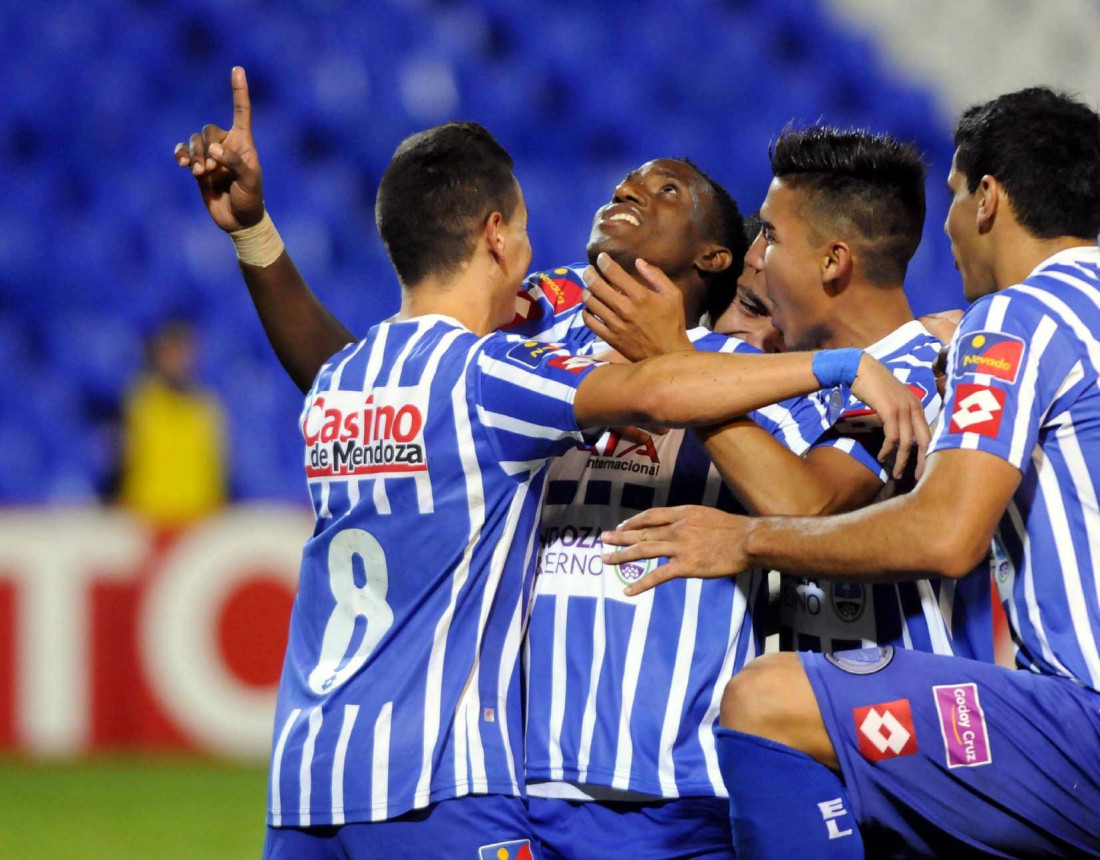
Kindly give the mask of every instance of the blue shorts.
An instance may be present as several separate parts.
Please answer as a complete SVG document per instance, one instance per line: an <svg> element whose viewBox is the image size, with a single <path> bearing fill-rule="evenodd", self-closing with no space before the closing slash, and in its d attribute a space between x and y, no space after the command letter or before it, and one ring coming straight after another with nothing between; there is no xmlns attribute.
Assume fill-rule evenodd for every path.
<svg viewBox="0 0 1100 860"><path fill-rule="evenodd" d="M409 858L453 857L457 860L541 860L532 836L525 802L522 798L497 795L478 795L445 800L390 820L308 828L267 828L263 854L264 860L394 860Z"/></svg>
<svg viewBox="0 0 1100 860"><path fill-rule="evenodd" d="M800 653L833 744L869 856L1100 856L1100 695L1066 679L1013 670L960 658L886 648L824 654Z"/></svg>
<svg viewBox="0 0 1100 860"><path fill-rule="evenodd" d="M528 797L530 820L545 860L606 860L623 856L632 860L732 860L733 856L728 801L723 798L685 798L651 802L600 802Z"/></svg>

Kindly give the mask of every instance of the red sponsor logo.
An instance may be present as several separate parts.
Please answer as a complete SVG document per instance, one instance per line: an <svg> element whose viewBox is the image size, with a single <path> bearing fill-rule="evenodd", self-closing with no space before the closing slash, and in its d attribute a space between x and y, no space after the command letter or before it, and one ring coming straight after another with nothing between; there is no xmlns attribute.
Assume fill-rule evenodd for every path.
<svg viewBox="0 0 1100 860"><path fill-rule="evenodd" d="M583 288L567 277L552 278L545 274L538 274L539 285L544 295L551 305L555 314L578 305L583 301ZM555 274L568 272L568 270L558 270Z"/></svg>
<svg viewBox="0 0 1100 860"><path fill-rule="evenodd" d="M955 407L951 417L949 433L974 433L995 438L999 432L1006 396L1004 391L986 386L963 383L958 385L955 390Z"/></svg>
<svg viewBox="0 0 1100 860"><path fill-rule="evenodd" d="M424 413L416 403L395 401L376 403L374 395L331 392L315 399L302 420L302 431L307 450L306 472L308 477L333 477L426 471L427 466L423 441Z"/></svg>
<svg viewBox="0 0 1100 860"><path fill-rule="evenodd" d="M1012 383L1016 382L1024 348L1023 340L1015 336L999 332L981 331L963 336L957 344L956 370L959 375L970 374L986 374Z"/></svg>
<svg viewBox="0 0 1100 860"><path fill-rule="evenodd" d="M860 751L865 759L873 762L915 754L918 750L917 738L908 698L852 709Z"/></svg>
<svg viewBox="0 0 1100 860"><path fill-rule="evenodd" d="M548 361L548 365L573 374L579 374L588 368L601 363L591 358L580 356L562 354L554 356Z"/></svg>

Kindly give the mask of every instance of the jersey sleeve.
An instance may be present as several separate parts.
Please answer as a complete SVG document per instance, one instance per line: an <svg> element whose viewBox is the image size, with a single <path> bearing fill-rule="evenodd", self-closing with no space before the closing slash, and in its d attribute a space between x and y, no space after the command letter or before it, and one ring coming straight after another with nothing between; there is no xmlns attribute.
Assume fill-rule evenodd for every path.
<svg viewBox="0 0 1100 860"><path fill-rule="evenodd" d="M944 418L933 439L930 450L971 449L992 453L1025 472L1042 428L1051 421L1057 401L1083 379L1080 345L1066 328L1059 325L1041 302L1011 289L979 301L967 312L959 327L948 356L948 379L945 394Z"/></svg>
<svg viewBox="0 0 1100 860"><path fill-rule="evenodd" d="M488 433L503 468L510 474L525 472L576 445L594 442L602 431L582 432L576 422L573 406L576 391L584 377L603 362L570 353L560 345L497 335L488 339L471 363L472 385L478 420Z"/></svg>
<svg viewBox="0 0 1100 860"><path fill-rule="evenodd" d="M585 284L582 277L585 264L576 264L542 272L531 273L524 281L516 296L516 315L504 331L534 340L559 343L567 346L595 339L583 322Z"/></svg>
<svg viewBox="0 0 1100 860"><path fill-rule="evenodd" d="M826 420L827 429L811 447L831 447L846 453L870 470L885 484L890 480L889 464L879 463L877 456L885 439L880 419L872 409L852 396L846 385L839 390L846 403L840 415L830 423ZM932 365L933 355L929 354L927 362L914 360L911 355L903 354L894 358L884 360L883 364L921 400L926 420L931 424L941 412L942 402L937 390Z"/></svg>
<svg viewBox="0 0 1100 860"><path fill-rule="evenodd" d="M747 415L789 449L800 455L830 429L825 412L812 397L801 397L785 400L751 412ZM759 349L735 337L723 335L703 329L692 329L687 333L698 351L752 354L762 354Z"/></svg>

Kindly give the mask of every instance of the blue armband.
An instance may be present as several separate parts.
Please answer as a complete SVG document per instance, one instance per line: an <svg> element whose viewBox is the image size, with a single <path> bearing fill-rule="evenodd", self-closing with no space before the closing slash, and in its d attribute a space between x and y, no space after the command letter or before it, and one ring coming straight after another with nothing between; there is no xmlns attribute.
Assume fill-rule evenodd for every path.
<svg viewBox="0 0 1100 860"><path fill-rule="evenodd" d="M823 350L816 353L812 362L812 370L822 388L831 388L841 385L851 385L856 379L863 351L857 348L843 348L839 349Z"/></svg>

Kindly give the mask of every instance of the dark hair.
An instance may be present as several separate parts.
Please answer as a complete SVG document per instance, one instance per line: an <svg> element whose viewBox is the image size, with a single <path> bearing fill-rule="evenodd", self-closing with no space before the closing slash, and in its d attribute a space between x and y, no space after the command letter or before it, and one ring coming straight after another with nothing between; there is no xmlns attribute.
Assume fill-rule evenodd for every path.
<svg viewBox="0 0 1100 860"><path fill-rule="evenodd" d="M973 195L985 175L993 176L1004 187L1019 222L1036 237L1046 239L1064 236L1095 238L1100 231L1100 116L1083 103L1046 87L1034 87L1011 93L971 107L962 114L954 133L957 170L966 175L968 189Z"/></svg>
<svg viewBox="0 0 1100 860"><path fill-rule="evenodd" d="M731 266L720 272L712 273L707 287L706 310L712 323L721 315L733 300L749 243L745 238L744 224L738 205L726 188L707 174L689 158L675 159L690 167L700 178L711 196L713 205L708 207L705 222L708 237L730 250L732 257ZM721 311L716 316L713 310L721 306Z"/></svg>
<svg viewBox="0 0 1100 860"><path fill-rule="evenodd" d="M737 286L737 279L734 279L732 285L723 282L718 289L712 285L707 294L706 301L706 310L712 327L729 308L736 296ZM762 220L758 210L744 217L742 230L745 242L745 253L754 242L762 227ZM743 269L738 270L738 279ZM741 254L743 264L745 254Z"/></svg>
<svg viewBox="0 0 1100 860"><path fill-rule="evenodd" d="M452 122L412 135L399 145L380 182L375 209L376 225L402 285L412 287L429 275L450 275L472 255L478 232L492 212L500 212L507 221L514 213L518 202L518 186L512 173L513 160L485 128L474 123Z"/></svg>
<svg viewBox="0 0 1100 860"><path fill-rule="evenodd" d="M925 166L916 148L891 137L862 130L841 130L820 126L797 130L787 127L769 150L773 174L787 185L805 191L814 215L844 229L852 229L864 240L861 250L867 280L879 285L898 284L904 277L909 262L920 243L925 215Z"/></svg>

